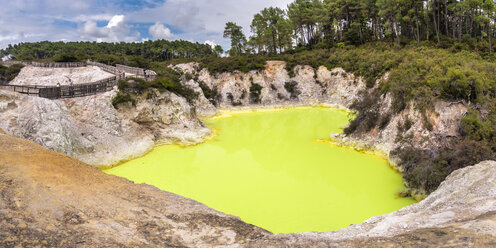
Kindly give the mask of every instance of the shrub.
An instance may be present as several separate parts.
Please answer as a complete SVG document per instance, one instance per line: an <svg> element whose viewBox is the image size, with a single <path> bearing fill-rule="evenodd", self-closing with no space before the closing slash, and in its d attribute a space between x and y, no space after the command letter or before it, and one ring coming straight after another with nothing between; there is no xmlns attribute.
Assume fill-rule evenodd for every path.
<svg viewBox="0 0 496 248"><path fill-rule="evenodd" d="M12 81L19 74L21 70L24 66L21 64L15 64L13 65L8 67L1 65L0 66L0 85L3 84L8 84L8 82Z"/></svg>
<svg viewBox="0 0 496 248"><path fill-rule="evenodd" d="M122 91L128 88L130 84L129 84L128 80L120 80L118 83L118 89Z"/></svg>
<svg viewBox="0 0 496 248"><path fill-rule="evenodd" d="M456 170L464 167L468 165L473 165L485 160L496 158L488 144L484 142L478 142L468 139L459 139L451 142L448 146L440 148L440 151L430 151L418 149L410 147L402 148L395 150L390 154L399 158L401 162L401 166L403 170L403 178L410 188L415 189L419 189L428 193L433 192L447 176Z"/></svg>
<svg viewBox="0 0 496 248"><path fill-rule="evenodd" d="M198 81L199 85L202 90L204 95L212 104L217 105L217 103L216 101L219 96L218 95L217 89L215 87L212 89L204 82L202 81Z"/></svg>
<svg viewBox="0 0 496 248"><path fill-rule="evenodd" d="M290 92L290 99L295 100L296 100L301 93L297 88L298 83L295 81L289 81L291 82L286 82L284 85L284 87L289 94Z"/></svg>
<svg viewBox="0 0 496 248"><path fill-rule="evenodd" d="M250 101L253 103L260 103L261 99L260 98L261 94L261 90L264 88L262 86L256 83L252 83L250 87Z"/></svg>
<svg viewBox="0 0 496 248"><path fill-rule="evenodd" d="M128 94L124 94L120 92L112 99L112 104L115 109L118 109L119 104L127 102L131 102L134 106L136 104L135 100Z"/></svg>
<svg viewBox="0 0 496 248"><path fill-rule="evenodd" d="M371 130L376 126L379 121L380 116L378 107L380 107L376 104L380 101L379 96L378 90L371 93L363 92L360 94L361 98L353 103L350 107L358 112L358 113L355 119L351 120L349 126L344 129L344 133L348 135L357 132L355 133L367 132Z"/></svg>
<svg viewBox="0 0 496 248"><path fill-rule="evenodd" d="M390 123L391 119L391 115L392 117L391 113L386 113L388 114L383 115L381 118L379 125L379 127L381 130L387 127L387 125Z"/></svg>
<svg viewBox="0 0 496 248"><path fill-rule="evenodd" d="M61 54L57 54L53 59L54 62L79 62L84 60L80 57L79 57L72 53L65 53Z"/></svg>
<svg viewBox="0 0 496 248"><path fill-rule="evenodd" d="M246 73L252 70L260 70L265 68L265 65L268 58L261 55L257 55L247 54L243 55L223 58L211 57L204 58L199 60L202 66L208 69L211 74L226 72L232 72L237 70Z"/></svg>

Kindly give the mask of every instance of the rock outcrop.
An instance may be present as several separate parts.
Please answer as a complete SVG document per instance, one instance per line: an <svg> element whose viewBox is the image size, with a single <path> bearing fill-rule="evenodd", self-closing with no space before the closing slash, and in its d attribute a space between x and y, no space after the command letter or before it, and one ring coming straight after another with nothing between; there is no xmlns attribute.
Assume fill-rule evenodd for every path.
<svg viewBox="0 0 496 248"><path fill-rule="evenodd" d="M197 119L194 111L185 99L172 93L149 90L137 99L136 106L126 105L117 110L112 106L111 99L117 94L113 91L94 96L60 100L51 100L4 91L0 91L0 128L11 135L33 141L55 151L75 157L87 163L97 166L107 166L141 156L148 152L157 144L176 144L189 145L202 142L210 135L210 131Z"/></svg>
<svg viewBox="0 0 496 248"><path fill-rule="evenodd" d="M0 246L5 247L114 247L118 246L131 247L364 247L447 247L490 247L496 245L496 162L489 161L459 170L450 175L440 188L423 201L386 215L372 218L363 223L330 233L271 234L264 230L245 223L238 218L220 213L194 201L142 184L136 185L125 179L105 174L99 170L70 157L49 150L31 142L0 133Z"/></svg>
<svg viewBox="0 0 496 248"><path fill-rule="evenodd" d="M345 146L349 146L359 150L375 150L387 156L394 150L407 144L417 148L435 150L447 144L452 138L460 136L459 130L461 118L467 113L468 108L463 102L447 102L438 100L434 104L434 109L426 112L425 116L411 104L406 109L395 115L390 114L391 118L388 124L382 128L376 127L366 133L353 134L348 136L333 134L333 140L337 143ZM391 112L391 96L389 93L381 97L380 108L379 115L384 116ZM399 126L409 126L408 130L399 130Z"/></svg>
<svg viewBox="0 0 496 248"><path fill-rule="evenodd" d="M183 80L183 84L197 91L202 91L198 83L202 82L218 95L216 101L221 108L230 108L238 106L260 105L264 106L287 105L305 105L326 104L344 108L350 106L359 96L358 92L366 89L365 83L362 79L344 71L340 68L336 68L330 71L323 66L316 70L309 66L295 66L295 77L290 77L286 69L286 63L282 61L268 61L264 70L245 73L238 71L221 73L213 76L206 68L199 70L198 63L179 64L173 67L183 73L189 74L195 79ZM197 109L211 109L211 103L201 94L198 101L194 103ZM258 99L254 99L250 87L255 84L262 86Z"/></svg>

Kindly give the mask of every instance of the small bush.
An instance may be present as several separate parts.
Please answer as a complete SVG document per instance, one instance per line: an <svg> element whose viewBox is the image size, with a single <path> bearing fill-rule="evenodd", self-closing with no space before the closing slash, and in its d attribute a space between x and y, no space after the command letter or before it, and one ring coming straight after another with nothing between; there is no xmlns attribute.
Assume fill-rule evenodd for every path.
<svg viewBox="0 0 496 248"><path fill-rule="evenodd" d="M135 100L128 94L122 94L120 91L112 100L112 104L115 109L118 109L119 104L127 102L131 102L134 106L136 104Z"/></svg>
<svg viewBox="0 0 496 248"><path fill-rule="evenodd" d="M260 103L261 99L260 98L261 94L261 90L264 88L262 86L256 83L253 83L250 87L250 101L253 103Z"/></svg>
<svg viewBox="0 0 496 248"><path fill-rule="evenodd" d="M379 125L379 129L381 129L381 130L387 127L387 126L390 122L391 120L391 116L393 116L389 113L386 114L381 117L381 119Z"/></svg>
<svg viewBox="0 0 496 248"><path fill-rule="evenodd" d="M120 80L118 83L118 89L122 91L128 88L130 84L129 83L127 80Z"/></svg>
<svg viewBox="0 0 496 248"><path fill-rule="evenodd" d="M218 93L216 88L210 89L210 88L205 82L201 81L198 81L199 85L202 90L204 95L212 104L217 105L216 99L218 98Z"/></svg>
<svg viewBox="0 0 496 248"><path fill-rule="evenodd" d="M78 62L83 61L83 59L79 57L72 53L62 53L64 54L59 54L57 55L53 58L54 62Z"/></svg>
<svg viewBox="0 0 496 248"><path fill-rule="evenodd" d="M298 99L298 98L301 93L298 89L297 87L298 83L295 81L289 81L291 82L286 82L284 85L284 87L289 94L290 92L290 99L294 100Z"/></svg>
<svg viewBox="0 0 496 248"><path fill-rule="evenodd" d="M21 70L24 66L21 64L15 64L13 65L8 67L1 65L0 66L0 85L4 84L8 84L8 82L12 81L19 74Z"/></svg>
<svg viewBox="0 0 496 248"><path fill-rule="evenodd" d="M354 102L350 107L358 112L358 113L355 119L351 120L351 121L348 127L344 129L344 133L348 135L354 133L358 133L367 132L371 130L376 127L379 121L380 117L378 106L377 104L380 100L378 91L371 92L373 93L362 92L360 99Z"/></svg>

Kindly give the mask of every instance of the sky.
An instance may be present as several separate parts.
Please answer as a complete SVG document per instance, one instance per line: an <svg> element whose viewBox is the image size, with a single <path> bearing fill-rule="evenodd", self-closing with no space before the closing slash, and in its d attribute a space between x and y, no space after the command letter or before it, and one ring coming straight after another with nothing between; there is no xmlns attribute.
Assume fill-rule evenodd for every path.
<svg viewBox="0 0 496 248"><path fill-rule="evenodd" d="M223 38L223 30L226 22L233 21L244 28L245 35L249 35L249 27L254 14L266 7L276 7L285 8L293 0L251 0L247 1L231 0L126 0L122 1L110 0L0 0L0 49L19 42L50 41L85 41L114 42L123 41L130 42L161 39L174 40L185 40L210 44L220 44L225 50L230 47L229 40Z"/></svg>

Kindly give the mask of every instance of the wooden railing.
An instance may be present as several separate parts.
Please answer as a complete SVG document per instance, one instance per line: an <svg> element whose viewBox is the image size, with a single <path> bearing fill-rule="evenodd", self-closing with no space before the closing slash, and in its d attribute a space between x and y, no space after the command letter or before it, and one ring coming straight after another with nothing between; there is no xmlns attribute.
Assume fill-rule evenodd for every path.
<svg viewBox="0 0 496 248"><path fill-rule="evenodd" d="M105 79L90 83L78 84L73 85L55 86L46 86L24 85L12 85L0 86L0 90L1 89L7 90L29 95L33 95L45 98L52 99L71 98L88 96L110 91L116 86L119 80L119 76L113 76Z"/></svg>
<svg viewBox="0 0 496 248"><path fill-rule="evenodd" d="M130 74L134 74L134 77L141 78L142 78L148 81L152 81L156 79L157 75L154 71L150 70L146 70L142 68L133 67L117 64L116 67L118 70L123 71Z"/></svg>
<svg viewBox="0 0 496 248"><path fill-rule="evenodd" d="M52 62L48 63L38 62L33 62L13 61L2 61L1 64L7 66L11 66L15 64L21 64L25 66L43 67L46 68L70 68L83 67L87 66L87 62Z"/></svg>
<svg viewBox="0 0 496 248"><path fill-rule="evenodd" d="M89 61L88 60L87 65L96 66L105 71L112 74L117 75L124 73L125 73L124 71L120 70L116 67L109 65L97 62Z"/></svg>

